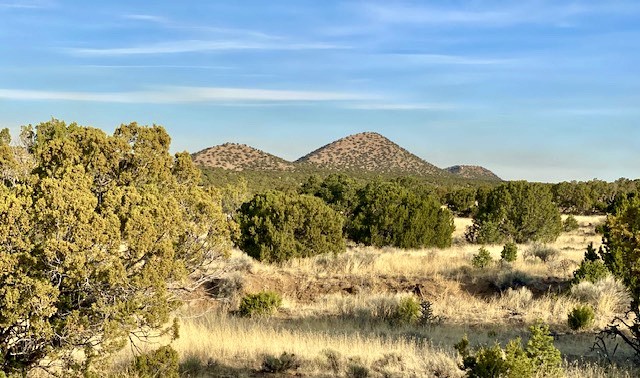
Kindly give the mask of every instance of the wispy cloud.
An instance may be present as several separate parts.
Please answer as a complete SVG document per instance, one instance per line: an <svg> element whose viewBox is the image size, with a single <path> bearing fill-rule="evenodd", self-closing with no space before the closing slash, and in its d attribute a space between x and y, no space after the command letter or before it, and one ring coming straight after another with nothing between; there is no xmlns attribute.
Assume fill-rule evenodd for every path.
<svg viewBox="0 0 640 378"><path fill-rule="evenodd" d="M407 110L424 110L441 111L458 109L459 107L453 104L439 103L370 103L356 103L345 105L344 107L349 109L366 110L396 110L400 111Z"/></svg>
<svg viewBox="0 0 640 378"><path fill-rule="evenodd" d="M150 103L154 104L173 103L229 102L242 101L278 101L285 102L316 101L320 102L333 101L347 101L371 99L371 96L352 93L334 92L283 90L277 90L253 88L196 87L186 87L175 86L171 87L164 87L152 90L121 92L93 92L26 90L18 89L0 89L0 98L11 100L20 100L24 101L45 100L118 103Z"/></svg>
<svg viewBox="0 0 640 378"><path fill-rule="evenodd" d="M0 9L40 9L52 7L52 3L48 1L14 1L10 2L0 2Z"/></svg>
<svg viewBox="0 0 640 378"><path fill-rule="evenodd" d="M518 59L506 58L488 58L469 56L442 54L399 54L394 53L390 54L384 54L397 59L407 60L415 63L428 64L462 65L490 65L511 64L519 61Z"/></svg>
<svg viewBox="0 0 640 378"><path fill-rule="evenodd" d="M147 22L162 23L166 23L168 20L164 17L155 15L145 14L123 14L122 18L130 20L143 21Z"/></svg>
<svg viewBox="0 0 640 378"><path fill-rule="evenodd" d="M413 5L397 2L375 3L362 3L359 7L359 11L370 19L380 23L397 24L401 23L408 24L414 23L438 25L505 26L530 23L553 24L559 26L571 26L574 20L581 16L591 14L624 14L640 10L638 3L622 1L616 2L595 2L590 4L570 2L540 1L521 1L506 5L490 6L478 7L439 7L423 5Z"/></svg>
<svg viewBox="0 0 640 378"><path fill-rule="evenodd" d="M170 54L219 51L232 50L298 50L321 49L342 49L347 47L337 45L313 42L307 43L283 42L271 42L244 40L183 40L128 47L106 48L68 48L65 50L74 55L81 56L115 56L138 55L161 54Z"/></svg>

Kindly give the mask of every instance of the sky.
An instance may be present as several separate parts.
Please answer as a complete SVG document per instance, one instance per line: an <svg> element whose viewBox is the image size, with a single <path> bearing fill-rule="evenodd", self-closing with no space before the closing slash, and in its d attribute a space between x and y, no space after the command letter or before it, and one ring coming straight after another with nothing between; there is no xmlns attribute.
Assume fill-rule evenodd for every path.
<svg viewBox="0 0 640 378"><path fill-rule="evenodd" d="M483 165L504 179L550 182L597 179L640 178L640 4L636 0L587 1L524 0L516 1L362 1L308 0L129 1L0 0L0 128L8 127L16 136L20 126L58 119L101 128L111 134L122 122L164 126L172 138L172 151L196 151L227 142L244 143L292 161L338 138L364 131L378 132L429 162L443 168L458 164Z"/></svg>

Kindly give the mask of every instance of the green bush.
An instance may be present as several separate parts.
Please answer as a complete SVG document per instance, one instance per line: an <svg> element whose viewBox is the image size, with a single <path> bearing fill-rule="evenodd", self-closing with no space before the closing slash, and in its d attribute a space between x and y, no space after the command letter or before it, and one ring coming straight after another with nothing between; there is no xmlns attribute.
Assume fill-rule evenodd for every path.
<svg viewBox="0 0 640 378"><path fill-rule="evenodd" d="M595 283L602 279L606 277L610 274L604 263L600 260L595 261L583 260L578 268L574 273L574 277L572 283L576 284L583 281L587 281Z"/></svg>
<svg viewBox="0 0 640 378"><path fill-rule="evenodd" d="M467 230L466 236L469 241L482 244L490 244L501 243L507 240L514 240L517 244L531 241L552 242L556 240L562 229L562 224L559 210L553 202L549 187L542 184L518 181L503 184L492 189L485 195L478 196L479 202L473 225Z"/></svg>
<svg viewBox="0 0 640 378"><path fill-rule="evenodd" d="M273 314L282 305L282 298L278 293L270 291L264 291L258 293L245 295L241 301L238 312L242 316L248 317L257 316L265 316Z"/></svg>
<svg viewBox="0 0 640 378"><path fill-rule="evenodd" d="M517 257L518 248L516 244L512 242L507 242L504 246L501 252L501 259L507 262L512 262L516 261Z"/></svg>
<svg viewBox="0 0 640 378"><path fill-rule="evenodd" d="M422 307L420 302L416 298L411 296L403 298L399 301L397 308L393 317L393 321L400 324L412 324L417 322L421 319L422 313Z"/></svg>
<svg viewBox="0 0 640 378"><path fill-rule="evenodd" d="M595 317L594 311L592 307L587 305L577 305L568 315L568 323L569 327L573 330L577 330L589 328L593 324Z"/></svg>
<svg viewBox="0 0 640 378"><path fill-rule="evenodd" d="M347 232L350 239L358 243L376 246L393 246L401 248L412 248L433 247L444 248L451 245L452 234L454 230L453 217L450 211L442 208L440 203L433 197L425 194L417 194L394 182L373 182L358 191L358 199Z"/></svg>
<svg viewBox="0 0 640 378"><path fill-rule="evenodd" d="M179 357L177 352L171 346L164 346L158 349L135 357L131 367L132 372L138 377L143 378L179 378Z"/></svg>
<svg viewBox="0 0 640 378"><path fill-rule="evenodd" d="M509 341L504 351L498 343L492 347L480 347L473 355L469 349L469 342L466 336L454 346L463 359L462 370L466 371L466 377L481 378L506 377L513 378L554 377L562 376L562 360L560 352L553 344L553 337L549 336L549 328L545 325L539 323L530 327L530 337L525 349L522 346L520 338Z"/></svg>
<svg viewBox="0 0 640 378"><path fill-rule="evenodd" d="M169 331L164 326L182 303L171 289L206 263L222 256L228 245L226 220L216 193L199 186L200 172L187 152L170 155L170 137L161 126L143 127L134 123L119 126L111 137L98 129L52 120L24 130L24 146L16 149L21 154L15 162L1 161L11 156L2 156L4 138L0 136L0 164L4 180L0 187L0 369L8 374L29 374L32 369L40 369L42 361L60 368L55 372L61 376L78 376L79 370L91 373L114 353L124 347L131 334L143 330L151 337ZM13 162L23 166L20 172L9 169Z"/></svg>
<svg viewBox="0 0 640 378"><path fill-rule="evenodd" d="M628 312L633 314L633 320L627 321L628 317L624 319L618 318L604 331L613 336L621 336L625 343L635 351L636 357L640 357L640 281L639 277L640 257L640 196L622 200L616 206L614 214L608 216L606 223L603 228L603 247L599 252L605 265L611 273L625 285L631 297Z"/></svg>
<svg viewBox="0 0 640 378"><path fill-rule="evenodd" d="M473 267L481 269L482 268L488 267L493 261L493 260L490 253L486 248L482 247L481 247L478 252L477 254L473 255L471 263Z"/></svg>
<svg viewBox="0 0 640 378"><path fill-rule="evenodd" d="M298 358L295 354L291 353L284 352L278 357L270 355L266 355L263 360L262 367L262 372L273 373L284 373L293 370L297 370L300 366L300 362Z"/></svg>
<svg viewBox="0 0 640 378"><path fill-rule="evenodd" d="M578 229L579 228L579 224L575 217L571 215L569 215L563 222L563 230L566 232L570 232Z"/></svg>
<svg viewBox="0 0 640 378"><path fill-rule="evenodd" d="M314 196L293 194L275 191L270 191L263 194L258 194L250 201L243 204L237 214L237 218L240 229L240 235L236 242L239 248L258 260L266 262L282 262L297 257L307 257L325 253L339 253L346 249L342 231L343 218L320 199Z"/></svg>
<svg viewBox="0 0 640 378"><path fill-rule="evenodd" d="M607 277L610 273L602 260L591 242L588 246L583 259L580 264L577 270L574 271L572 283L576 284L583 281L587 281L595 283Z"/></svg>

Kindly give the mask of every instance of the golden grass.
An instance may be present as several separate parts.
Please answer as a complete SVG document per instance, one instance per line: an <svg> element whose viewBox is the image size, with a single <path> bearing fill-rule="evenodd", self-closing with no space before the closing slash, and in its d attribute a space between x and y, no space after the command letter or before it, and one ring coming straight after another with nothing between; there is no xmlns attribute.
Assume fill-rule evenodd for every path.
<svg viewBox="0 0 640 378"><path fill-rule="evenodd" d="M225 309L193 317L207 303L185 309L181 316L181 337L171 344L182 355L183 367L188 376L252 376L259 370L266 355L277 356L284 352L294 353L301 363L297 373L303 376L345 376L348 370L358 366L368 370L371 376L442 376L455 377L463 375L457 367L458 359L452 347L466 333L474 345L490 345L496 342L504 343L518 336L526 337L527 326L539 320L548 323L557 335L556 345L567 360L567 377L633 376L638 371L608 370L592 362L578 360L584 356L594 358L595 354L588 351L594 340L594 334L625 308L628 298L619 283L612 279L593 284L581 284L568 292L556 293L556 289L567 282L583 255L588 243L600 244L600 238L593 230L594 225L603 221L603 217L576 217L581 228L563 235L549 246L559 251L559 256L548 262L522 257L531 245L519 245L519 255L516 263L475 270L469 262L480 246L463 242L464 228L472 222L468 219L456 219L455 244L447 249L400 250L393 248L352 247L345 253L336 256L326 255L305 259L296 259L279 266L260 264L237 250L223 266L210 266L212 272L229 271L234 280L242 278L245 292L269 289L279 291L284 297L283 309L271 319L244 319L228 315ZM409 295L413 286L420 286L422 298L430 301L436 321L428 326L391 324L385 320L401 299ZM591 304L596 312L596 322L591 330L578 333L571 332L566 324L568 314L577 304ZM515 280L526 281L527 287L497 290ZM486 246L495 260L499 259L502 246ZM119 357L119 366L124 366L131 357L125 350ZM629 351L621 346L618 355L621 361L630 356ZM235 302L232 298L224 302L233 308Z"/></svg>

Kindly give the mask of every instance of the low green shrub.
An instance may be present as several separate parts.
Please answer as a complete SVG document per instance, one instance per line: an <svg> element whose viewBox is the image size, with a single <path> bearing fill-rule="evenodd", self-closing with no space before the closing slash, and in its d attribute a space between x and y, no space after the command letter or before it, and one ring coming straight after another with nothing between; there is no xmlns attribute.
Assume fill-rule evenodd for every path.
<svg viewBox="0 0 640 378"><path fill-rule="evenodd" d="M511 340L504 349L497 343L492 347L480 347L473 355L469 349L469 342L466 336L454 346L463 359L462 370L466 371L466 377L481 378L506 377L513 378L554 377L562 376L562 360L560 352L553 344L553 337L549 336L548 326L539 323L530 327L530 337L524 349L519 338Z"/></svg>
<svg viewBox="0 0 640 378"><path fill-rule="evenodd" d="M590 327L594 323L595 315L594 311L592 307L588 305L577 305L568 315L568 323L569 327L573 330L577 330L586 329Z"/></svg>
<svg viewBox="0 0 640 378"><path fill-rule="evenodd" d="M490 253L486 248L482 247L481 247L478 252L477 254L473 255L471 263L473 267L481 269L482 268L488 267L493 261L493 260Z"/></svg>
<svg viewBox="0 0 640 378"><path fill-rule="evenodd" d="M422 310L421 303L414 297L410 296L401 299L398 304L394 315L392 321L396 323L403 324L413 324L417 322L421 319L422 314Z"/></svg>
<svg viewBox="0 0 640 378"><path fill-rule="evenodd" d="M608 270L604 264L601 260L593 261L583 260L580 265L576 271L574 271L572 283L576 284L583 281L587 281L593 283L595 283L605 278L610 274Z"/></svg>
<svg viewBox="0 0 640 378"><path fill-rule="evenodd" d="M578 229L579 228L579 224L575 217L571 215L570 215L563 221L562 226L563 224L563 230L566 232L570 232Z"/></svg>
<svg viewBox="0 0 640 378"><path fill-rule="evenodd" d="M143 378L179 378L179 357L177 352L170 346L163 346L158 349L135 357L131 367L132 372L138 377Z"/></svg>
<svg viewBox="0 0 640 378"><path fill-rule="evenodd" d="M516 244L512 242L507 242L504 246L501 253L501 259L507 262L512 262L516 261L517 257L518 248Z"/></svg>
<svg viewBox="0 0 640 378"><path fill-rule="evenodd" d="M576 271L574 271L574 277L572 281L573 284L577 284L583 281L588 281L592 283L596 283L611 274L596 250L591 242L588 246L580 265Z"/></svg>
<svg viewBox="0 0 640 378"><path fill-rule="evenodd" d="M256 316L265 316L273 314L282 305L282 298L278 293L270 291L265 291L252 294L248 294L243 297L240 304L238 312L241 316L249 317Z"/></svg>

